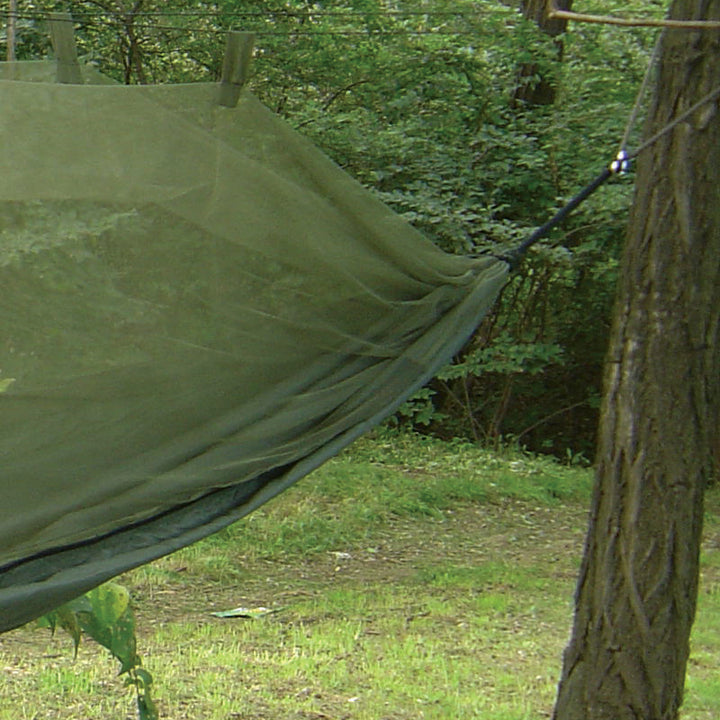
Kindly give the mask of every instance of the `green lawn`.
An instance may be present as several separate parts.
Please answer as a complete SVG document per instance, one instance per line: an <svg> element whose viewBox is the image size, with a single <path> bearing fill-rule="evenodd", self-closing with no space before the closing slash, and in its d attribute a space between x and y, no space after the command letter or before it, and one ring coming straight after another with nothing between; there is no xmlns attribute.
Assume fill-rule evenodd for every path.
<svg viewBox="0 0 720 720"><path fill-rule="evenodd" d="M119 579L132 591L138 618L140 652L155 681L155 694L163 719L201 720L376 720L472 718L511 720L548 718L552 707L561 655L569 633L575 576L582 547L591 476L590 471L512 452L493 453L458 443L448 444L399 435L382 434L360 443L251 517L219 535ZM108 653L85 641L74 661L71 640L32 626L0 637L0 720L133 718L133 701ZM720 654L720 527L713 512L708 514L700 604L689 671L685 720L720 718L720 681L716 671ZM211 613L240 607L259 611L257 618L218 618Z"/></svg>

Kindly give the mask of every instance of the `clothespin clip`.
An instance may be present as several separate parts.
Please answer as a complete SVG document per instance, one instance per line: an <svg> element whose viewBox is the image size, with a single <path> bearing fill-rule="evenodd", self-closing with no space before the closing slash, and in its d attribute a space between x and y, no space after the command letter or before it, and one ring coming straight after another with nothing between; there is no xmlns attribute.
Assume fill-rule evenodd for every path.
<svg viewBox="0 0 720 720"><path fill-rule="evenodd" d="M223 106L233 108L237 105L241 91L248 79L253 52L255 37L254 33L236 32L230 32L228 35L219 92L218 103Z"/></svg>
<svg viewBox="0 0 720 720"><path fill-rule="evenodd" d="M630 169L630 160L627 153L624 149L619 151L614 161L610 165L610 171L616 174L624 174Z"/></svg>
<svg viewBox="0 0 720 720"><path fill-rule="evenodd" d="M57 65L57 82L68 84L83 84L82 71L78 59L72 16L68 13L51 13L49 24L51 39Z"/></svg>

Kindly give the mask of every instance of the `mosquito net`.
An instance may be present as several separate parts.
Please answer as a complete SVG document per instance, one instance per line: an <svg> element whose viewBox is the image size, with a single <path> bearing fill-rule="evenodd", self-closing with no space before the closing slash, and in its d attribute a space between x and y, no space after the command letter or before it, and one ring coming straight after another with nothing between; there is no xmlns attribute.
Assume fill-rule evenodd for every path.
<svg viewBox="0 0 720 720"><path fill-rule="evenodd" d="M117 574L186 545L237 520L303 476L397 408L463 345L507 278L508 264L492 258L462 258L441 252L246 92L235 109L219 106L216 84L146 87L113 85L86 69L84 85L57 85L50 63L0 64L0 527L0 631L15 627Z"/></svg>

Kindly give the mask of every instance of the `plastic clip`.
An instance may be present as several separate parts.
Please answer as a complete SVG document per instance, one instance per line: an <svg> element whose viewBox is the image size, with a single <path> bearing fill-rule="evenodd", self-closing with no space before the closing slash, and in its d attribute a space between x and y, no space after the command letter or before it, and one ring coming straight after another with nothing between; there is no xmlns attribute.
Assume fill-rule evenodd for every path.
<svg viewBox="0 0 720 720"><path fill-rule="evenodd" d="M630 160L626 151L624 150L620 150L615 159L610 165L609 169L616 174L624 174L630 169Z"/></svg>

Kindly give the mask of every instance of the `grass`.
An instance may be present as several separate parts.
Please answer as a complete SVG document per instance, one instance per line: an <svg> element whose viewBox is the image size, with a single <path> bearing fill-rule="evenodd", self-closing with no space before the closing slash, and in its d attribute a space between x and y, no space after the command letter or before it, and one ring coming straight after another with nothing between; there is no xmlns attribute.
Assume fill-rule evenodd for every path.
<svg viewBox="0 0 720 720"><path fill-rule="evenodd" d="M552 506L568 500L583 501L589 496L591 477L586 469L561 467L549 459L531 458L518 453L497 454L460 442L445 443L402 434L396 434L377 440L359 442L343 455L285 494L280 501L273 503L205 543L195 546L188 557L208 556L208 547L223 548L229 541L245 560L322 552L341 545L362 543L364 537L394 518L443 518L443 512L460 503L497 503L510 498Z"/></svg>
<svg viewBox="0 0 720 720"><path fill-rule="evenodd" d="M138 616L140 651L156 680L155 694L164 719L219 720L395 720L426 719L541 720L551 712L562 651L567 640L591 480L590 471L512 452L492 453L459 443L447 444L400 435L380 435L360 443L242 523L200 543L120 578L132 590ZM0 638L0 720L86 720L132 718L132 700L109 656L87 641L74 662L70 640L29 626ZM720 645L720 536L717 520L709 513L701 595L688 676L685 720L707 720L720 716L720 680L715 676ZM210 613L240 606L274 610L258 619L219 619Z"/></svg>

